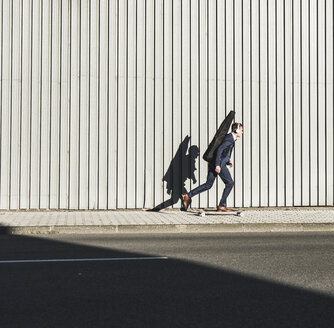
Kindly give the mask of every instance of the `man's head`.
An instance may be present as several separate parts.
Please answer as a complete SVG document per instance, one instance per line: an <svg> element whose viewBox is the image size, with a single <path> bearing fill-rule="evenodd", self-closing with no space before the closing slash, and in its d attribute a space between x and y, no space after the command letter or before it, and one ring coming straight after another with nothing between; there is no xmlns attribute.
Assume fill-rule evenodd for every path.
<svg viewBox="0 0 334 328"><path fill-rule="evenodd" d="M232 124L232 131L237 137L241 137L241 136L243 133L243 125L240 123L236 123L238 122Z"/></svg>

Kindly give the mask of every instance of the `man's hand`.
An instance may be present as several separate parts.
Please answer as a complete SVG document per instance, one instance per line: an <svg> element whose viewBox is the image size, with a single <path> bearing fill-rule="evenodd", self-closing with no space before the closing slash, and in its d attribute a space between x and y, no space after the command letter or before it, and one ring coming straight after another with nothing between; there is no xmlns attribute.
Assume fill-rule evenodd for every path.
<svg viewBox="0 0 334 328"><path fill-rule="evenodd" d="M216 166L215 171L215 172L219 174L221 170L220 166Z"/></svg>
<svg viewBox="0 0 334 328"><path fill-rule="evenodd" d="M233 167L233 163L231 162L229 162L228 165L231 169Z"/></svg>

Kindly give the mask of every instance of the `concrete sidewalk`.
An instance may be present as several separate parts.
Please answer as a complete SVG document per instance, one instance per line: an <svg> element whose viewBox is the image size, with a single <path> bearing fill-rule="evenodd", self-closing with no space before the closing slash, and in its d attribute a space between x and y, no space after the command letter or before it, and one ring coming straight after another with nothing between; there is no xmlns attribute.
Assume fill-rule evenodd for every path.
<svg viewBox="0 0 334 328"><path fill-rule="evenodd" d="M27 234L50 233L67 233L136 232L244 232L296 231L334 231L334 207L315 208L284 208L244 209L244 216L228 215L210 212L204 217L197 216L197 209L190 209L186 212L168 209L157 212L152 212L144 210L114 211L6 211L0 212L0 232L4 234Z"/></svg>

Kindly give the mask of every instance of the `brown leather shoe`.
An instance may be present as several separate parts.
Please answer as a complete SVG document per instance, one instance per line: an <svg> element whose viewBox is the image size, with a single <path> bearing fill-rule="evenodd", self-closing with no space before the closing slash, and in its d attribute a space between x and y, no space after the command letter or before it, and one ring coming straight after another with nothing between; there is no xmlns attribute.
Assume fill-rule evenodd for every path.
<svg viewBox="0 0 334 328"><path fill-rule="evenodd" d="M217 206L217 211L220 212L232 212L233 210L226 208L228 207Z"/></svg>
<svg viewBox="0 0 334 328"><path fill-rule="evenodd" d="M190 197L186 194L182 194L182 195L184 210L187 210L189 205L190 199Z"/></svg>

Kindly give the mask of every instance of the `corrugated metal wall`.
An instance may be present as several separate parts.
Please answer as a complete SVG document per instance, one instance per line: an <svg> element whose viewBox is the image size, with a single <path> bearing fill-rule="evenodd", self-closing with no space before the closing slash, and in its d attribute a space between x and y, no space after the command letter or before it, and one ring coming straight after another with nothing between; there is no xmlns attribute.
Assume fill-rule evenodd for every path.
<svg viewBox="0 0 334 328"><path fill-rule="evenodd" d="M232 173L236 184L228 200L228 206L284 206L333 205L333 1L328 0L97 0L0 0L1 83L0 94L1 111L0 140L0 209L88 209L149 208L160 205L180 207L179 194L206 181L207 167L202 155L220 123L231 109L236 110L236 120L244 123L245 134L235 147ZM210 191L194 197L192 207L216 206L225 185L219 180Z"/></svg>

